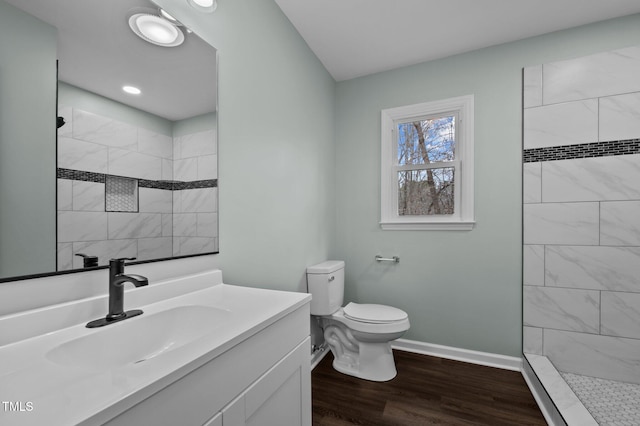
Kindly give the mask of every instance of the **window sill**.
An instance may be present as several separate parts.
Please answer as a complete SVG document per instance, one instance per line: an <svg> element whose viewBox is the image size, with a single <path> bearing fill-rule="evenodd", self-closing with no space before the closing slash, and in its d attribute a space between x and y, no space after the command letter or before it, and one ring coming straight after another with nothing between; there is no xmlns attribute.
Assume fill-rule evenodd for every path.
<svg viewBox="0 0 640 426"><path fill-rule="evenodd" d="M475 224L475 221L455 221L447 222L443 221L441 222L380 222L381 230L405 230L410 231L431 230L454 231L468 231L472 230Z"/></svg>

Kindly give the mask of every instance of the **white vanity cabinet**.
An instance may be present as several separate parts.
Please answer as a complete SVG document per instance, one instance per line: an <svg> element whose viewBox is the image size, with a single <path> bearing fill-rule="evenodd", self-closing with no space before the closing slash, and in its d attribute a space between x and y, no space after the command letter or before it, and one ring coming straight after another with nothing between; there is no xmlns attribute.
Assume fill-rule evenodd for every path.
<svg viewBox="0 0 640 426"><path fill-rule="evenodd" d="M111 426L124 425L234 426L246 425L265 426L311 426L311 408L309 304L306 303L212 359L150 396L106 423Z"/></svg>
<svg viewBox="0 0 640 426"><path fill-rule="evenodd" d="M273 367L238 397L222 410L222 426L260 426L311 425L310 410L310 393L304 389L310 389L309 360L309 347L310 339L307 339ZM308 364L306 368L302 368L304 364Z"/></svg>

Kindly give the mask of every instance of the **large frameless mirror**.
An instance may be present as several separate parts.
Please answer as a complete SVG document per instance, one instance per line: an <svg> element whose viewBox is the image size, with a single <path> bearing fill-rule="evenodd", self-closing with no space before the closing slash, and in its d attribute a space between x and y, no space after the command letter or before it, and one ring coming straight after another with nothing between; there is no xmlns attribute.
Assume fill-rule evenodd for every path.
<svg viewBox="0 0 640 426"><path fill-rule="evenodd" d="M29 276L72 271L106 265L112 257L131 257L145 261L218 252L217 153L217 51L172 17L169 10L164 14L150 0L0 0L2 15L0 54L0 89L6 94L0 102L0 120L5 130L0 131L0 282ZM147 25L153 35L155 21L163 24L169 43L145 40Z"/></svg>

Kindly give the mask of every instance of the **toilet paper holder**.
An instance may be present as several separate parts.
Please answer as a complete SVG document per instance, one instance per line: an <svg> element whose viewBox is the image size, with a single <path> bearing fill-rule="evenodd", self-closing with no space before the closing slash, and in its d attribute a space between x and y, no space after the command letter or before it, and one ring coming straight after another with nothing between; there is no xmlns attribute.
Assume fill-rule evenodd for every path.
<svg viewBox="0 0 640 426"><path fill-rule="evenodd" d="M390 258L386 258L380 255L376 255L374 259L378 262L388 261L389 262L399 263L400 262L400 258L398 256L394 256Z"/></svg>

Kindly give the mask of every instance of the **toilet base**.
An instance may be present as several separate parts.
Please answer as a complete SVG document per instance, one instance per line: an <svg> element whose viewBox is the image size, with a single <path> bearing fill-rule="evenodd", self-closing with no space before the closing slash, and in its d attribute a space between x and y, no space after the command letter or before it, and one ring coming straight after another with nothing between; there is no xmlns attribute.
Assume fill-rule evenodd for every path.
<svg viewBox="0 0 640 426"><path fill-rule="evenodd" d="M366 380L381 382L388 381L394 378L397 374L395 363L391 347L389 343L365 343L359 342L359 355L357 360L349 359L350 357L337 358L335 353L332 348L334 356L333 367L339 372Z"/></svg>
<svg viewBox="0 0 640 426"><path fill-rule="evenodd" d="M342 356L338 356L335 350L330 346L332 352L334 356L333 366L335 370L345 374L367 380L379 382L389 381L397 375L395 364L391 347L389 343L367 343L359 342L359 354L351 354L343 352Z"/></svg>
<svg viewBox="0 0 640 426"><path fill-rule="evenodd" d="M341 373L367 380L379 382L389 381L397 375L393 354L390 342L402 336L408 327L408 321L405 328L401 330L382 332L375 330L370 332L359 330L353 330L341 321L341 316L335 314L331 317L323 317L321 322L324 333L324 337L334 357L333 368Z"/></svg>

